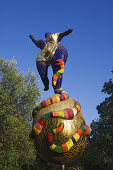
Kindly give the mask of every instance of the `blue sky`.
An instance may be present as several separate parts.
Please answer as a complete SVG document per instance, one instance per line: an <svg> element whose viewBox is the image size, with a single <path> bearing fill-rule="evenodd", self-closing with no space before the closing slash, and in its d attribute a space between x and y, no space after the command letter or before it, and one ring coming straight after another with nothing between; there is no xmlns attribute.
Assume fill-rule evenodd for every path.
<svg viewBox="0 0 113 170"><path fill-rule="evenodd" d="M67 48L69 54L64 73L62 88L66 90L71 98L75 98L80 102L85 119L87 124L90 125L90 123L98 117L96 106L102 102L107 96L101 92L104 82L110 80L108 79L113 77L111 72L113 65L113 0L69 0L71 1L63 0L59 0L55 1L49 0L45 1L33 0L10 0L6 1L2 0L0 2L0 57L3 57L5 59L12 59L14 55L14 57L18 62L17 66L19 67L21 71L27 72L28 70L33 71L37 74L37 71L35 63L37 55L40 51L29 39L29 34L33 33L36 39L40 39L44 37L45 32L52 32L50 33L62 32L68 29L67 24L73 28L73 32L76 38L75 40L71 34L62 39L61 43ZM39 85L41 89L42 93L41 100L45 99L53 94L53 91L51 83L52 75L52 71L50 67L49 70L50 88L47 92L43 92L43 85L39 76Z"/></svg>

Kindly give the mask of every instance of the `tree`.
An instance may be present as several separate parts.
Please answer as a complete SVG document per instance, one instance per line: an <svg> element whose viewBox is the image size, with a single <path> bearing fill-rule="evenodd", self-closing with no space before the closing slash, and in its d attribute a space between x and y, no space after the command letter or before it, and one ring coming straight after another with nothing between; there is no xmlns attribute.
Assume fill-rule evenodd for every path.
<svg viewBox="0 0 113 170"><path fill-rule="evenodd" d="M113 169L113 149L112 151L113 145L113 83L111 78L109 81L110 82L105 82L103 88L102 92L103 92L110 96L106 98L105 99L99 106L98 104L97 108L99 116L99 120L96 122L93 121L91 125L92 129L92 142L95 142L95 144L97 147L98 156L96 155L100 163L100 168L108 170ZM113 71L112 72L113 74Z"/></svg>
<svg viewBox="0 0 113 170"><path fill-rule="evenodd" d="M97 106L99 117L97 120L93 120L90 126L91 127L91 131L90 140L89 140L85 151L81 157L75 162L75 165L79 166L79 169L84 170L113 170L113 128L113 82L111 78L108 82L105 82L102 91L103 93L107 94L107 96L104 101ZM112 72L113 74L113 71Z"/></svg>
<svg viewBox="0 0 113 170"><path fill-rule="evenodd" d="M113 128L113 83L111 78L108 82L105 82L103 87L102 92L103 92L108 95L103 102L98 105L97 108L99 116L99 120L98 118L95 122L94 119L91 124L91 137L88 144L85 152L82 158L83 164L84 164L83 169L91 170L89 169L95 170L93 169L102 170L112 170L113 168ZM113 74L113 71L112 72Z"/></svg>
<svg viewBox="0 0 113 170"><path fill-rule="evenodd" d="M39 100L40 93L38 85L36 82L36 80L37 76L32 72L29 72L24 75L23 72L19 72L19 69L16 67L17 63L15 60L9 61L5 61L2 59L0 59L0 100L1 115L4 114L19 115L17 116L24 117L26 121L31 121L32 116L31 115L32 110L36 104Z"/></svg>
<svg viewBox="0 0 113 170"><path fill-rule="evenodd" d="M9 61L4 61L3 58L0 58L0 168L2 169L6 169L10 170L15 169L29 169L29 167L33 165L36 156L34 146L32 142L29 138L29 134L31 130L31 127L32 111L36 105L40 98L40 91L38 85L36 81L37 75L31 72L26 73L20 72L18 68L16 67L17 63L15 60Z"/></svg>

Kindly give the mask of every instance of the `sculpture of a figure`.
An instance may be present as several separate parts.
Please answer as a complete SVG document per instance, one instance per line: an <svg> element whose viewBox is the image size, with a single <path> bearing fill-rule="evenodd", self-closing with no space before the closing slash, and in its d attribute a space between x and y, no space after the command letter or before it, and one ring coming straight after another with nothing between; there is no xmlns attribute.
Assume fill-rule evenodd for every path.
<svg viewBox="0 0 113 170"><path fill-rule="evenodd" d="M61 39L65 36L71 33L73 31L70 27L68 30L62 33L57 33L53 34L49 33L50 32L45 33L45 39L36 40L32 34L30 36L31 40L34 42L37 47L41 49L36 60L36 65L44 85L44 89L46 92L49 88L48 68L51 64L53 71L52 83L55 94L45 99L34 108L32 113L33 119L33 123L32 130L30 134L30 138L33 139L38 153L41 159L50 162L57 164L61 164L63 165L71 162L78 158L82 153L85 149L87 140L90 134L90 126L86 125L84 117L81 111L81 106L77 100L69 98L69 96L67 92L61 88L62 81L64 69L68 55L68 52L66 48L60 44Z"/></svg>
<svg viewBox="0 0 113 170"><path fill-rule="evenodd" d="M51 64L53 71L53 76L52 81L53 89L59 89L61 88L62 80L63 75L62 74L64 71L64 66L65 66L68 55L68 52L66 48L60 44L61 39L65 36L72 32L73 31L70 27L70 29L62 33L58 33L52 34L49 32L45 33L45 39L36 40L32 34L29 36L33 42L34 42L37 47L41 49L40 53L39 53L36 61L36 65L40 76L44 85L45 88L44 89L46 92L49 88L49 80L47 75L48 73L48 68Z"/></svg>

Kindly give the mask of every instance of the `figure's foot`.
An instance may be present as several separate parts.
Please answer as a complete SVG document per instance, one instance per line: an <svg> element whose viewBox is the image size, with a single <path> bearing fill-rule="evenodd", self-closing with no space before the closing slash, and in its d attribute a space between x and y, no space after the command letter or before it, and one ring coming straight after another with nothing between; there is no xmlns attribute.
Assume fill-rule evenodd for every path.
<svg viewBox="0 0 113 170"><path fill-rule="evenodd" d="M54 92L56 94L61 94L61 95L65 93L66 94L68 93L60 87L59 89L55 89Z"/></svg>
<svg viewBox="0 0 113 170"><path fill-rule="evenodd" d="M48 86L44 88L44 91L47 91L49 88L49 86Z"/></svg>

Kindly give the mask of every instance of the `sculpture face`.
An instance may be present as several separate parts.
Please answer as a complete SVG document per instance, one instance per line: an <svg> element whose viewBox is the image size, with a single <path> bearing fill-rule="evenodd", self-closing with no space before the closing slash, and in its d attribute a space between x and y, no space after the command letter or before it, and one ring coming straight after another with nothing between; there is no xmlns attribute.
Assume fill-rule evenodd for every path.
<svg viewBox="0 0 113 170"><path fill-rule="evenodd" d="M45 34L45 38L48 38L49 37L51 33L50 32L46 32Z"/></svg>

